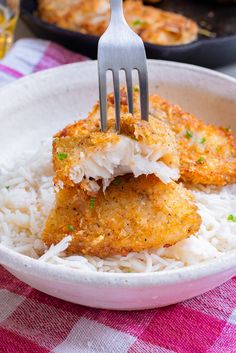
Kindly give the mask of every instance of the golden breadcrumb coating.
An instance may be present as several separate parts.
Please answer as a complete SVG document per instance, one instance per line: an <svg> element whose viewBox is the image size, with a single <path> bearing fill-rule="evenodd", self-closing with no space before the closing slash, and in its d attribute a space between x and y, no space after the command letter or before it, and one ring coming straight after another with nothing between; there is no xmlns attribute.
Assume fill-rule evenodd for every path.
<svg viewBox="0 0 236 353"><path fill-rule="evenodd" d="M56 244L69 234L73 237L67 252L69 254L79 254L97 256L102 258L114 255L126 255L130 252L137 252L142 250L171 245L194 234L199 230L201 219L197 212L197 208L194 204L192 194L180 185L173 182L166 185L153 176L141 176L137 178L127 175L116 179L108 188L105 194L100 190L96 197L90 197L79 188L65 188L57 193L55 207L52 211L46 223L42 238L46 245Z"/></svg>
<svg viewBox="0 0 236 353"><path fill-rule="evenodd" d="M120 127L120 135L115 130L115 120L112 118L108 120L108 129L105 133L100 131L100 123L99 119L89 118L77 122L66 127L54 136L53 145L53 165L56 174L54 180L55 184L61 184L69 186L73 186L78 183L73 178L73 171L79 168L84 160L93 156L96 153L100 153L104 165L104 154L112 145L117 146L117 150L113 152L118 156L119 150L119 144L123 137L128 137L132 143L137 142L145 149L155 149L156 153L162 152L158 160L162 162L168 167L178 169L179 165L179 161L174 134L166 123L151 116L148 122L141 120L140 118L126 113L121 116ZM99 164L99 170L104 166ZM118 175L126 174L125 172Z"/></svg>
<svg viewBox="0 0 236 353"><path fill-rule="evenodd" d="M191 43L197 39L198 33L198 25L192 20L182 15L171 12L164 11L155 7L143 5L141 1L128 0L124 2L124 11L127 21L134 31L139 34L144 41L160 45L178 45Z"/></svg>
<svg viewBox="0 0 236 353"><path fill-rule="evenodd" d="M222 186L227 184L236 182L236 150L235 139L231 130L210 124L207 124L193 115L184 111L177 105L172 104L157 95L150 95L150 113L161 121L168 122L172 130L176 134L176 138L180 160L180 171L181 179L185 182L192 184L217 185ZM123 113L128 111L128 105L126 92L123 88L121 91L121 110ZM108 97L108 113L110 117L114 116L114 97L111 93ZM139 116L139 93L134 91L134 98L135 114ZM99 118L99 104L96 104L89 116Z"/></svg>
<svg viewBox="0 0 236 353"><path fill-rule="evenodd" d="M47 22L55 24L59 27L67 29L95 35L103 33L108 24L109 16L109 12L110 8L108 0L59 0L38 0L38 12L40 17Z"/></svg>
<svg viewBox="0 0 236 353"><path fill-rule="evenodd" d="M124 3L124 12L126 19L129 24L142 38L145 41L160 45L176 45L189 43L197 39L198 31L198 27L196 23L182 15L169 12L150 6L143 5L142 0L126 0ZM108 25L110 16L109 0L39 0L39 16L47 22L55 24L60 27L88 34L101 35L106 29Z"/></svg>
<svg viewBox="0 0 236 353"><path fill-rule="evenodd" d="M177 105L173 105L157 96L153 96L151 99L152 113L159 117L159 111L165 113L165 117L169 122L172 129L176 134L176 138L180 155L180 171L181 177L184 182L195 184L216 185L223 185L236 182L236 150L235 139L231 131L223 127L219 127L211 124L206 124L201 120L190 114L185 112Z"/></svg>

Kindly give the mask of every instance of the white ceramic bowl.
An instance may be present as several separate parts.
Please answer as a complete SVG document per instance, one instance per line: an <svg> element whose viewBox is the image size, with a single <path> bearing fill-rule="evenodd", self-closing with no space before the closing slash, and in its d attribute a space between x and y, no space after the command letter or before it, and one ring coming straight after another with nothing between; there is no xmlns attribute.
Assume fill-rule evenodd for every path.
<svg viewBox="0 0 236 353"><path fill-rule="evenodd" d="M236 274L236 251L210 262L191 267L157 273L133 274L87 273L41 262L19 254L0 245L0 263L15 276L36 289L65 300L93 307L111 309L123 309L127 310L152 308L176 303L203 293L221 284ZM0 151L0 164L7 160L11 165L24 149L35 147L43 139L50 136L65 125L80 117L84 117L98 97L96 62L87 62L66 66L30 76L0 89ZM150 92L157 92L174 102L179 103L185 109L202 117L207 121L231 126L236 132L236 80L212 71L188 65L167 62L149 61Z"/></svg>

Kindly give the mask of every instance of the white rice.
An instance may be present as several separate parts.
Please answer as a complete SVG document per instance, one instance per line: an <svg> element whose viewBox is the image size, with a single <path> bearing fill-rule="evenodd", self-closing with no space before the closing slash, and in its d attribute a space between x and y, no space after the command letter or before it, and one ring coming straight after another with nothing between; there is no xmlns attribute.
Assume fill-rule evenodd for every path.
<svg viewBox="0 0 236 353"><path fill-rule="evenodd" d="M54 203L54 193L52 179L53 171L51 165L51 151L50 142L42 144L41 148L29 157L26 153L13 169L1 168L0 173L0 241L5 246L25 255L50 263L73 268L82 271L115 272L155 272L189 266L218 257L225 253L236 249L236 223L227 220L228 215L236 213L236 184L222 188L203 187L193 190L198 208L203 221L198 234L180 242L173 246L168 248L155 249L138 253L130 253L126 256L115 256L105 259L88 256L66 256L64 252L69 244L71 237L67 237L57 245L46 248L41 239L41 235L45 221Z"/></svg>

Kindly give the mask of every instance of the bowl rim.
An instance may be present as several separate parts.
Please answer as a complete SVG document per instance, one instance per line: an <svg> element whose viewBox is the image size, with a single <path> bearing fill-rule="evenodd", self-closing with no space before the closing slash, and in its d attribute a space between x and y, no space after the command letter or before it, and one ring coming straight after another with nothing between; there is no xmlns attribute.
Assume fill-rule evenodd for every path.
<svg viewBox="0 0 236 353"><path fill-rule="evenodd" d="M218 258L190 266L177 269L158 272L130 273L120 273L98 272L81 271L76 269L66 267L62 265L48 263L17 253L13 250L6 247L0 244L0 254L1 258L0 263L9 270L30 274L36 277L45 277L45 273L47 273L46 278L53 281L58 281L66 283L80 283L88 285L90 284L99 286L120 287L143 287L144 285L153 286L157 286L170 285L174 283L179 283L190 282L216 275L223 272L234 269L236 275L236 249L230 252L222 255Z"/></svg>
<svg viewBox="0 0 236 353"><path fill-rule="evenodd" d="M141 287L145 285L154 286L170 285L174 283L182 283L200 279L226 271L234 270L236 275L236 250L233 250L214 259L194 265L177 269L158 272L140 273L118 273L96 272L82 271L56 264L52 264L43 262L18 253L13 250L8 248L0 243L0 264L10 270L17 272L26 273L35 277L45 277L45 272L48 280L59 280L66 283L70 282L112 287ZM97 61L85 61L50 69L27 76L0 88L0 94L8 91L24 83L28 85L36 80L42 80L48 77L49 78L56 74L64 73L68 70L83 66L88 67L96 65ZM185 70L191 72L199 73L212 78L219 78L234 84L236 89L236 79L227 75L208 69L188 64L159 60L149 59L148 62L150 64Z"/></svg>

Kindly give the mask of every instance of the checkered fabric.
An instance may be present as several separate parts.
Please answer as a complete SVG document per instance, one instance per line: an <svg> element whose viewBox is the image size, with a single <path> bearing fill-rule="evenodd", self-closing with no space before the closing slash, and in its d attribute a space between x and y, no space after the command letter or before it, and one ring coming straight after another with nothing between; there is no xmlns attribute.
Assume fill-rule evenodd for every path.
<svg viewBox="0 0 236 353"><path fill-rule="evenodd" d="M66 302L49 296L33 289L12 276L4 268L0 266L0 353L143 353L236 353L236 277L216 289L198 297L179 304L164 308L146 311L126 312L120 312L92 309ZM51 67L86 59L78 54L74 54L53 43L37 40L21 40L15 46L7 57L0 64L0 86L30 73Z"/></svg>

